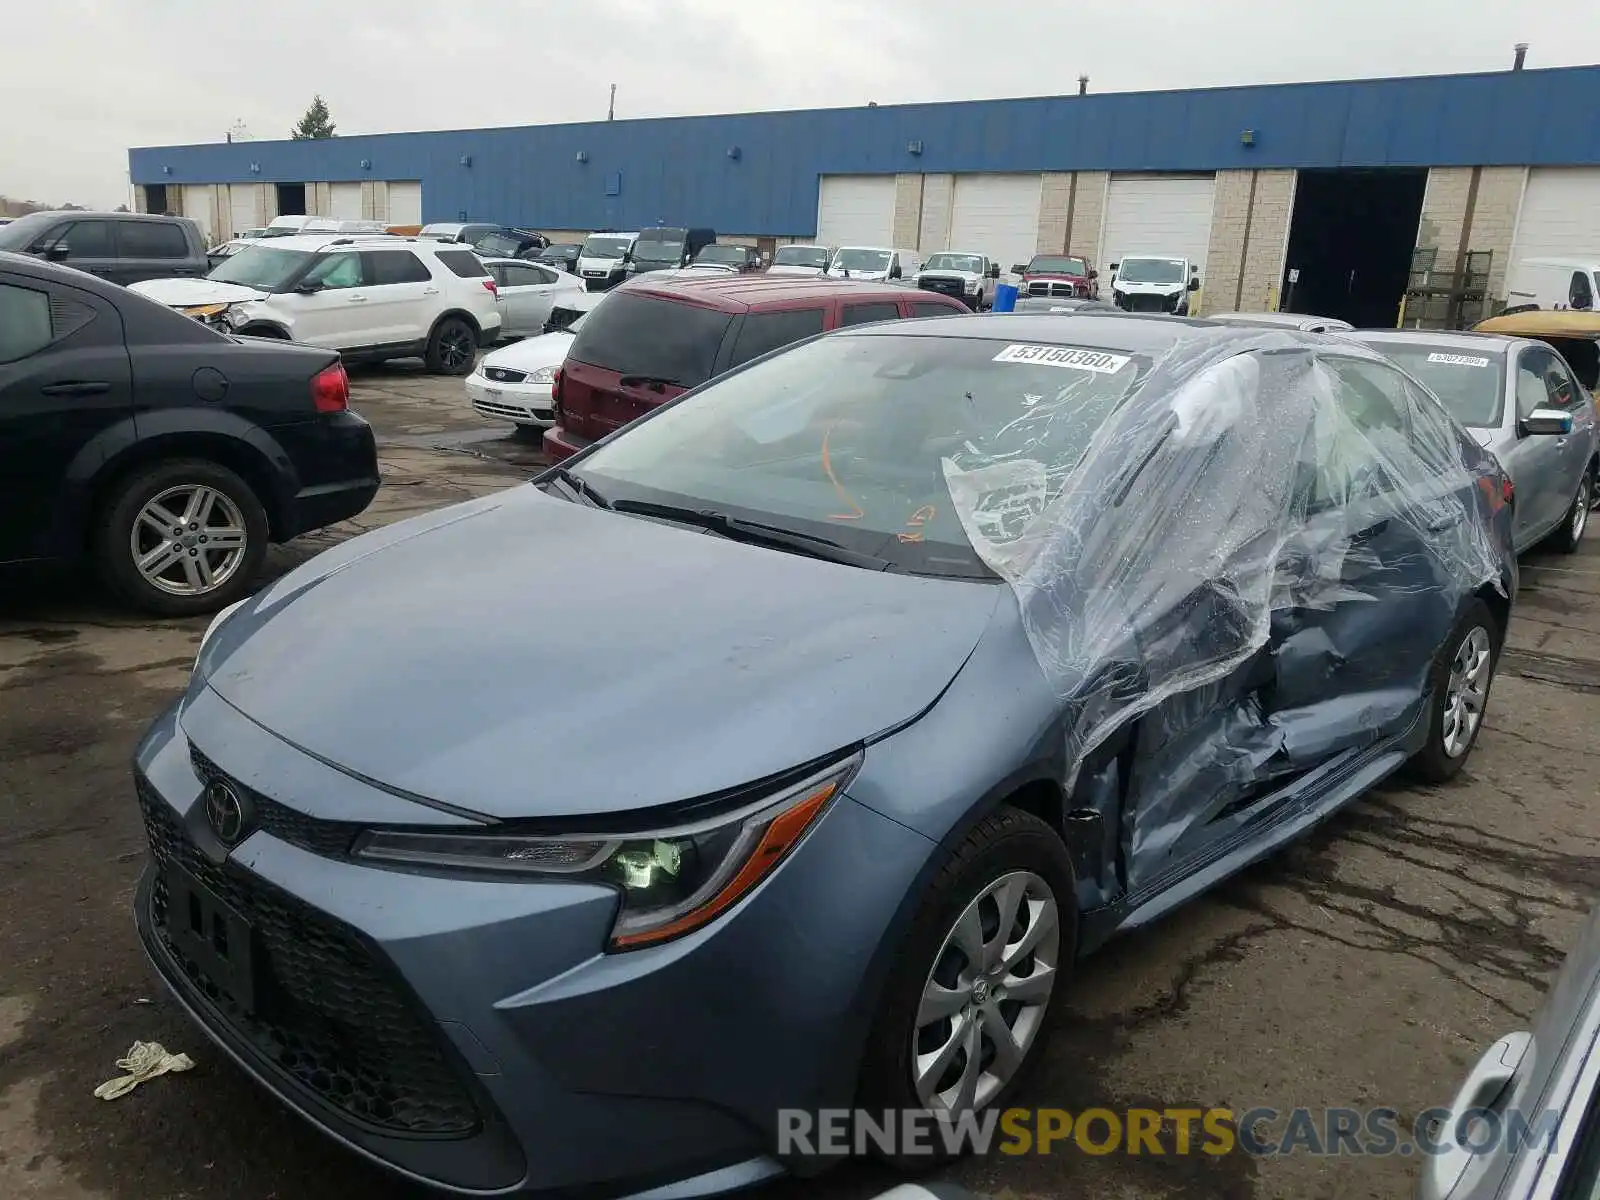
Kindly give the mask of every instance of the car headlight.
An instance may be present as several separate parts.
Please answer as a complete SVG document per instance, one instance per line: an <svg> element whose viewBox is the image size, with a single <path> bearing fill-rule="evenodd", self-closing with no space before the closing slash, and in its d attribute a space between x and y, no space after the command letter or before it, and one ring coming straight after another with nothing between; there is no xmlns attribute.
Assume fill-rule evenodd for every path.
<svg viewBox="0 0 1600 1200"><path fill-rule="evenodd" d="M239 600L219 611L209 624L203 634L197 649L195 662L191 670L191 674L198 668L199 662L207 644L223 623L238 609L247 601Z"/></svg>
<svg viewBox="0 0 1600 1200"><path fill-rule="evenodd" d="M229 306L225 303L213 303L202 305L185 307L179 310L183 315L200 320L205 320L226 312Z"/></svg>
<svg viewBox="0 0 1600 1200"><path fill-rule="evenodd" d="M970 280L965 282L965 291L969 294L975 294L979 292L981 286L979 280Z"/></svg>
<svg viewBox="0 0 1600 1200"><path fill-rule="evenodd" d="M527 376L527 382L538 384L553 384L557 368L553 366L538 368Z"/></svg>
<svg viewBox="0 0 1600 1200"><path fill-rule="evenodd" d="M584 881L611 885L622 897L609 944L612 950L628 950L666 942L705 926L754 889L793 850L860 766L860 753L774 790L755 803L712 818L640 833L577 835L560 837L464 832L373 830L361 836L355 855L373 861Z"/></svg>

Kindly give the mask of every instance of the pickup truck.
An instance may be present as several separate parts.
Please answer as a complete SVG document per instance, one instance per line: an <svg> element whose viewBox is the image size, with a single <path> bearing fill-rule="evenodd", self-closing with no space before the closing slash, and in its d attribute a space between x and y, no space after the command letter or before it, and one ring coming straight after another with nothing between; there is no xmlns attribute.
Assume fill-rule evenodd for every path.
<svg viewBox="0 0 1600 1200"><path fill-rule="evenodd" d="M200 226L186 217L66 210L34 212L0 227L0 248L66 265L122 285L153 279L207 275L210 267Z"/></svg>

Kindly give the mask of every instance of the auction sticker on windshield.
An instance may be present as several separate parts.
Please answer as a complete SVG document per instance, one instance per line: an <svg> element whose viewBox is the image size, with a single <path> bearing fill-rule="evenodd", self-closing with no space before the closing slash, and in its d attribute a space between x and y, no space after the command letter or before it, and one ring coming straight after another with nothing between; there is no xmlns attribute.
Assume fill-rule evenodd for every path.
<svg viewBox="0 0 1600 1200"><path fill-rule="evenodd" d="M1428 362L1433 363L1481 368L1487 368L1490 364L1490 359L1485 357L1440 353L1435 352L1428 355Z"/></svg>
<svg viewBox="0 0 1600 1200"><path fill-rule="evenodd" d="M1118 372L1131 361L1129 357L1105 352L1044 345L1011 344L994 356L993 361L1036 364L1110 374Z"/></svg>

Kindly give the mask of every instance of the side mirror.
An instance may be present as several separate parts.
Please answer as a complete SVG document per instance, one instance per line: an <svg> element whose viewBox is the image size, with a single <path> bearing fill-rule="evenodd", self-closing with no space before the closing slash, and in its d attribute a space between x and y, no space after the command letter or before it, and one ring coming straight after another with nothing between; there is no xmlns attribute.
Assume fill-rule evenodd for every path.
<svg viewBox="0 0 1600 1200"><path fill-rule="evenodd" d="M1565 436L1572 432L1574 422L1571 414L1555 408L1538 408L1521 420L1520 425L1523 433L1527 435L1546 435Z"/></svg>
<svg viewBox="0 0 1600 1200"><path fill-rule="evenodd" d="M1095 280L1099 278L1098 270L1090 269L1087 276L1088 280Z"/></svg>
<svg viewBox="0 0 1600 1200"><path fill-rule="evenodd" d="M1194 292L1199 290L1201 285L1199 278L1190 278L1187 288L1188 292Z"/></svg>
<svg viewBox="0 0 1600 1200"><path fill-rule="evenodd" d="M1000 266L996 263L989 266L988 276L993 279L998 279L1000 276Z"/></svg>
<svg viewBox="0 0 1600 1200"><path fill-rule="evenodd" d="M1014 264L1011 268L1011 273L1019 275L1026 273L1026 264Z"/></svg>
<svg viewBox="0 0 1600 1200"><path fill-rule="evenodd" d="M888 277L892 279L902 278L902 269L900 264L896 263L891 266Z"/></svg>
<svg viewBox="0 0 1600 1200"><path fill-rule="evenodd" d="M66 260L69 255L69 247L64 243L50 243L43 247L41 253L47 261L58 262Z"/></svg>
<svg viewBox="0 0 1600 1200"><path fill-rule="evenodd" d="M1120 262L1114 262L1109 264L1109 269L1114 273L1118 271L1120 267Z"/></svg>
<svg viewBox="0 0 1600 1200"><path fill-rule="evenodd" d="M319 282L311 281L307 281L299 284L293 289L294 293L305 295L312 295L324 290L325 285Z"/></svg>

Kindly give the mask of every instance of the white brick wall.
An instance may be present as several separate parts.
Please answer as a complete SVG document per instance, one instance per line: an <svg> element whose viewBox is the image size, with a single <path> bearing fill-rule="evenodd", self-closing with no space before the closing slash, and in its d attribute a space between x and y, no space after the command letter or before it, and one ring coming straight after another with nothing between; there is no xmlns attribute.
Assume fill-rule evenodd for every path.
<svg viewBox="0 0 1600 1200"><path fill-rule="evenodd" d="M1275 306L1276 294L1283 273L1286 242L1292 213L1296 174L1292 169L1217 171L1212 224L1205 273L1195 312L1263 311ZM1251 199L1252 174L1256 193ZM1248 225L1248 246L1244 243Z"/></svg>
<svg viewBox="0 0 1600 1200"><path fill-rule="evenodd" d="M892 225L892 241L895 248L912 248L917 245L922 221L922 174L900 174L896 176L894 213Z"/></svg>
<svg viewBox="0 0 1600 1200"><path fill-rule="evenodd" d="M1072 207L1073 173L1046 173L1041 176L1041 197L1038 236L1035 252L1039 254L1064 253L1067 246L1069 211ZM1007 270L1013 264L1002 264Z"/></svg>
<svg viewBox="0 0 1600 1200"><path fill-rule="evenodd" d="M1095 262L1100 242L1110 175L1106 172L1081 172L1077 173L1077 188L1071 228L1068 232L1067 253L1085 258L1106 277L1100 279L1104 296L1109 296L1109 276L1105 274L1106 264Z"/></svg>

